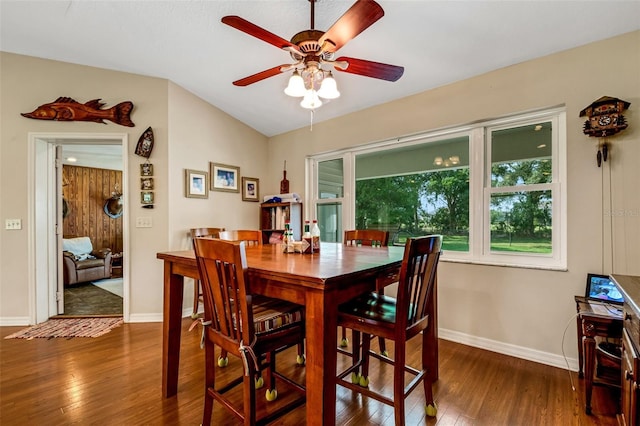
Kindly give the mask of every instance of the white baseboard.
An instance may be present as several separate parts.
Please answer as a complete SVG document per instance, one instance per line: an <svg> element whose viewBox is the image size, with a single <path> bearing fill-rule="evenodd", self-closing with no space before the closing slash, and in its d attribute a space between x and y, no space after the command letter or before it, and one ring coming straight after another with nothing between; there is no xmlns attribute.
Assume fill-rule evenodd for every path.
<svg viewBox="0 0 640 426"><path fill-rule="evenodd" d="M0 326L27 326L31 325L29 317L0 317Z"/></svg>
<svg viewBox="0 0 640 426"><path fill-rule="evenodd" d="M568 364L570 371L578 371L578 360L574 358L566 358L561 355L554 354L514 345L453 331L439 328L439 338L446 340L499 353L567 370Z"/></svg>
<svg viewBox="0 0 640 426"><path fill-rule="evenodd" d="M133 323L156 322L163 322L163 313L151 313L149 314L130 314L128 322ZM182 318L190 318L192 313L192 308L184 308L182 314Z"/></svg>
<svg viewBox="0 0 640 426"><path fill-rule="evenodd" d="M128 323L138 323L159 322L163 321L163 313L150 313L148 314L130 314Z"/></svg>

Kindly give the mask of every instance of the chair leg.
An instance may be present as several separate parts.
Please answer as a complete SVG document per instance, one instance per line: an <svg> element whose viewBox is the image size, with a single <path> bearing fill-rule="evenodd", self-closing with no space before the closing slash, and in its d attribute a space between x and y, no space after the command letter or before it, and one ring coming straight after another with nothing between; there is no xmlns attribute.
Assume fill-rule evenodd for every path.
<svg viewBox="0 0 640 426"><path fill-rule="evenodd" d="M243 379L244 420L244 425L247 426L256 424L256 407L255 384L255 372L252 366L249 368L249 372L245 372Z"/></svg>
<svg viewBox="0 0 640 426"><path fill-rule="evenodd" d="M196 319L198 316L198 311L199 301L201 293L200 291L201 285L201 281L199 280L194 280L194 300L193 311L191 315L192 319Z"/></svg>
<svg viewBox="0 0 640 426"><path fill-rule="evenodd" d="M360 385L365 387L368 386L369 368L369 364L370 358L369 354L371 341L371 335L367 334L363 334L361 351L362 353L362 375L363 379L360 384Z"/></svg>
<svg viewBox="0 0 640 426"><path fill-rule="evenodd" d="M388 353L386 347L385 339L381 337L378 337L379 347L381 356L382 355L388 357Z"/></svg>
<svg viewBox="0 0 640 426"><path fill-rule="evenodd" d="M405 426L405 409L404 380L406 356L406 342L395 342L394 365L394 375L393 392L394 408L395 426Z"/></svg>
<svg viewBox="0 0 640 426"><path fill-rule="evenodd" d="M297 365L304 365L306 361L305 354L304 341L303 339L302 343L299 343L297 347L298 348L298 352L296 360Z"/></svg>
<svg viewBox="0 0 640 426"><path fill-rule="evenodd" d="M435 417L437 413L437 408L433 396L433 380L434 374L430 371L430 361L428 348L429 342L426 331L422 335L422 369L428 371L424 376L423 381L425 397L425 407L426 415L430 417Z"/></svg>
<svg viewBox="0 0 640 426"><path fill-rule="evenodd" d="M210 426L211 422L214 399L212 395L210 394L209 389L215 389L215 364L213 360L215 359L215 345L211 342L207 340L205 343L205 396L203 417L202 426Z"/></svg>
<svg viewBox="0 0 640 426"><path fill-rule="evenodd" d="M343 348L348 346L348 339L346 335L346 329L345 327L341 327L342 329L341 340L338 346Z"/></svg>

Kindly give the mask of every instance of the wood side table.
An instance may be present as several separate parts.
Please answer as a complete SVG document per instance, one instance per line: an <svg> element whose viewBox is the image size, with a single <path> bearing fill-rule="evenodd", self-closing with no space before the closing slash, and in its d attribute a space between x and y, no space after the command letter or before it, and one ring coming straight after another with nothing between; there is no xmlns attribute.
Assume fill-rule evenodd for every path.
<svg viewBox="0 0 640 426"><path fill-rule="evenodd" d="M121 252L119 253L114 253L112 256L111 264L112 270L111 277L114 278L118 278L123 276L123 253Z"/></svg>
<svg viewBox="0 0 640 426"><path fill-rule="evenodd" d="M621 338L623 321L622 310L613 305L589 300L582 296L575 296L577 315L578 352L579 360L579 378L585 377L585 397L586 403L585 412L591 415L591 400L593 384L602 384L619 387L621 386L621 380L614 381L603 378L595 381L594 376L596 360L596 336L607 338Z"/></svg>

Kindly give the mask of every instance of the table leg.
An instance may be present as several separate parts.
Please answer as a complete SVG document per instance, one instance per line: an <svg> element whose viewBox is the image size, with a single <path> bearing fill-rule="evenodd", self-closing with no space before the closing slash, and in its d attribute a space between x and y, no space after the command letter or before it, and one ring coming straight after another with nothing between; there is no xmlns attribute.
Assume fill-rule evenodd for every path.
<svg viewBox="0 0 640 426"><path fill-rule="evenodd" d="M307 425L335 425L336 407L336 386L335 382L337 357L335 348L337 339L337 305L331 301L336 297L331 297L331 293L319 291L308 291L306 295L306 337L307 347L306 370L306 401Z"/></svg>
<svg viewBox="0 0 640 426"><path fill-rule="evenodd" d="M583 340L585 364L584 372L585 378L585 410L586 414L591 414L591 402L593 383L593 379L595 363L595 339L587 333L584 334ZM584 325L588 327L590 325Z"/></svg>
<svg viewBox="0 0 640 426"><path fill-rule="evenodd" d="M162 378L163 397L167 398L177 394L178 375L179 367L182 310L183 298L184 280L183 276L172 273L172 266L171 262L165 261L164 266L164 283L163 319Z"/></svg>

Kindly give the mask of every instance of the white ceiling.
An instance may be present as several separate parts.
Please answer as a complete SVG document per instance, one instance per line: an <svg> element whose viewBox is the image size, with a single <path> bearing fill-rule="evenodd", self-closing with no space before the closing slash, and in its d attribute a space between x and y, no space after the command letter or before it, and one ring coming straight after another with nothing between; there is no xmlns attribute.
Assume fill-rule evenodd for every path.
<svg viewBox="0 0 640 426"><path fill-rule="evenodd" d="M214 1L96 1L86 0L60 1L0 0L0 49L4 51L169 79L262 133L270 136L309 125L310 113L297 105L300 100L283 95L289 74L278 75L246 87L234 87L231 82L278 65L292 62L289 54L219 22L224 15L237 15L287 40L296 33L310 27L310 5L308 0ZM640 1L481 1L378 0L386 15L339 50L338 55L404 66L404 76L395 83L340 72L334 73L342 96L316 110L314 122L322 121L507 66L634 30L640 29ZM315 8L315 29L326 31L356 0L319 0ZM124 100L111 98L107 87L104 92L91 94L106 101L108 106ZM594 52L594 61L606 60L606 52ZM76 97L72 90L58 95Z"/></svg>
<svg viewBox="0 0 640 426"><path fill-rule="evenodd" d="M74 141L69 141L61 140L57 142L62 146L63 164L68 165L116 170L123 170L122 150L122 146L119 142L110 144L100 144L95 142L87 141L87 144L78 143Z"/></svg>

